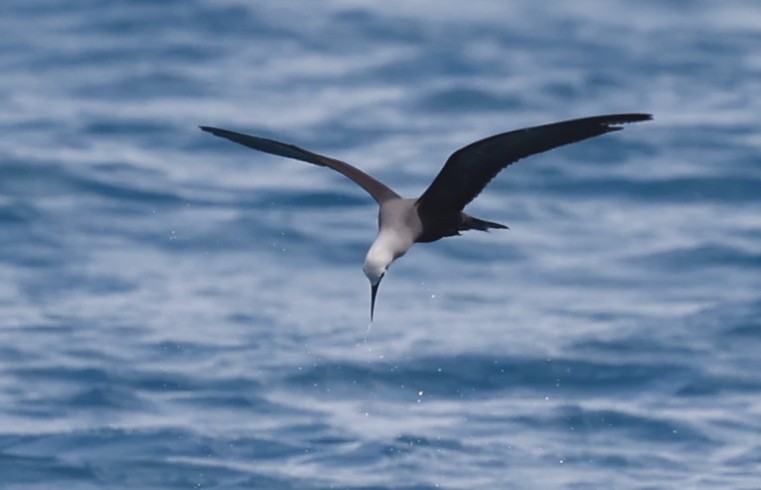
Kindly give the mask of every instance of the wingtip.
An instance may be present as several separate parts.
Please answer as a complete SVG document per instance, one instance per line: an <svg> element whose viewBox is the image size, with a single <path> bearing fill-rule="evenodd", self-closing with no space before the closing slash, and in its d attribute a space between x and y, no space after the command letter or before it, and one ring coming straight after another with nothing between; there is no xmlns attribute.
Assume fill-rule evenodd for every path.
<svg viewBox="0 0 761 490"><path fill-rule="evenodd" d="M220 128L210 126L200 125L199 127L202 131L207 132L215 136L222 137L227 137L226 134L230 132L227 131Z"/></svg>
<svg viewBox="0 0 761 490"><path fill-rule="evenodd" d="M624 125L632 123L648 121L653 119L652 114L646 113L627 113L623 114L615 114L607 116L602 116L599 123L609 131L617 131L622 130Z"/></svg>
<svg viewBox="0 0 761 490"><path fill-rule="evenodd" d="M654 115L647 113L631 113L629 114L622 114L618 116L614 124L622 124L652 120Z"/></svg>

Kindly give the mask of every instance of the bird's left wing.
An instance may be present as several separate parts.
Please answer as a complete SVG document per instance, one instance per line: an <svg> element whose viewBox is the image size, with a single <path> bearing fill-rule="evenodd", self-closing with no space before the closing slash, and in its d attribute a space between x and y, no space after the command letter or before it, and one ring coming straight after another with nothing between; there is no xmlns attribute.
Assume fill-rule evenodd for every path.
<svg viewBox="0 0 761 490"><path fill-rule="evenodd" d="M345 162L305 150L296 146L269 139L208 126L199 126L202 130L259 151L302 161L316 165L328 167L342 174L360 186L372 196L379 204L387 200L400 197L397 193L384 184L357 168Z"/></svg>
<svg viewBox="0 0 761 490"><path fill-rule="evenodd" d="M495 135L473 143L458 150L451 155L440 172L428 188L417 201L420 211L435 213L445 211L460 211L483 190L486 185L504 168L522 158L558 147L621 129L621 124L648 120L653 117L648 114L629 113L597 116L570 120L512 131Z"/></svg>

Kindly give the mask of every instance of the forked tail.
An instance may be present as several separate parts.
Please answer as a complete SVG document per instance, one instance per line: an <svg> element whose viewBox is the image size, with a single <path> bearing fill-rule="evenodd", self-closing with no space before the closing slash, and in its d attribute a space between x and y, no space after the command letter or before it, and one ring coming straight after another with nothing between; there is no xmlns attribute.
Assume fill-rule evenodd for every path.
<svg viewBox="0 0 761 490"><path fill-rule="evenodd" d="M463 213L464 219L459 231L475 230L484 231L489 231L489 229L508 229L508 226L494 222L479 219Z"/></svg>

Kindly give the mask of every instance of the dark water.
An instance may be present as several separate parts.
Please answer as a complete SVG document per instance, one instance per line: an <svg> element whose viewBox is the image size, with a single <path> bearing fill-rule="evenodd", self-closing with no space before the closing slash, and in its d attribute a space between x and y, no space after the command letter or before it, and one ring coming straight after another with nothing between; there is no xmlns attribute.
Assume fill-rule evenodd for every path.
<svg viewBox="0 0 761 490"><path fill-rule="evenodd" d="M53 2L6 0L0 9L0 351L0 488L179 488L350 489L638 488L761 489L761 9L757 2L468 2L274 2L213 1ZM474 215L511 225L509 232L477 233L415 248L392 268L380 291L375 323L367 333L368 287L360 267L375 230L375 206L361 191L325 169L257 154L201 133L196 125L212 124L283 139L357 164L408 196L420 194L452 150L481 137L519 127L597 113L652 111L655 121L527 160L507 170L468 208Z"/></svg>

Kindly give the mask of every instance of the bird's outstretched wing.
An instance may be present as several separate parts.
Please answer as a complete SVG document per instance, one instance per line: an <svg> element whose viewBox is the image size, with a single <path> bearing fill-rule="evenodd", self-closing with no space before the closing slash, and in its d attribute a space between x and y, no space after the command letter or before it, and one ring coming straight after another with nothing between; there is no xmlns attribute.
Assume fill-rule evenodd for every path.
<svg viewBox="0 0 761 490"><path fill-rule="evenodd" d="M625 114L603 115L565 121L502 133L472 143L454 152L428 188L417 201L421 213L459 212L481 192L490 181L504 168L522 158L558 147L621 129L621 124L648 120L653 117L648 114Z"/></svg>
<svg viewBox="0 0 761 490"><path fill-rule="evenodd" d="M199 126L202 130L251 148L260 151L284 157L298 160L330 168L342 174L360 186L372 196L379 204L387 200L400 197L397 193L384 184L355 167L345 162L305 150L296 146L265 138L258 137L218 128L206 126Z"/></svg>

